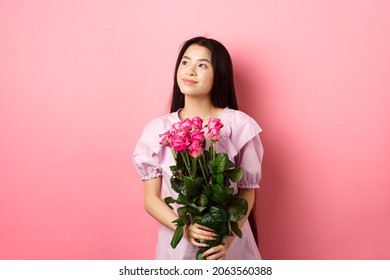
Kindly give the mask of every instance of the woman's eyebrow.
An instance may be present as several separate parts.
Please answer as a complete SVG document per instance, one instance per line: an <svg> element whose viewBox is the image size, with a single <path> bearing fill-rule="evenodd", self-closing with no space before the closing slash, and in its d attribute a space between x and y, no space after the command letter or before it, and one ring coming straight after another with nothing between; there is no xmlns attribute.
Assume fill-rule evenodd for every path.
<svg viewBox="0 0 390 280"><path fill-rule="evenodd" d="M211 63L208 59L204 58L200 59L197 60L199 61L205 61L211 64ZM187 56L183 56L184 59L193 60L191 58Z"/></svg>

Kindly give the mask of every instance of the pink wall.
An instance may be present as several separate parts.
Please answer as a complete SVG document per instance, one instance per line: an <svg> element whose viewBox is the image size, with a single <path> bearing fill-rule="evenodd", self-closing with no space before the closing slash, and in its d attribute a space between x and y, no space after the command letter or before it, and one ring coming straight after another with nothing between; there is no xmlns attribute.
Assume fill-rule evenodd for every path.
<svg viewBox="0 0 390 280"><path fill-rule="evenodd" d="M174 64L180 43L191 36L206 35L222 41L230 50L235 66L237 87L241 109L253 116L263 127L262 137L266 151L264 162L264 176L256 207L259 226L261 254L267 259L390 259L390 172L389 126L390 88L390 2L385 0L365 1L245 1L201 0L186 4L182 1L107 1L77 0L43 1L2 0L0 7L0 259L153 259L157 224L144 212L142 185L131 161L131 154L143 126L152 118L167 112Z"/></svg>

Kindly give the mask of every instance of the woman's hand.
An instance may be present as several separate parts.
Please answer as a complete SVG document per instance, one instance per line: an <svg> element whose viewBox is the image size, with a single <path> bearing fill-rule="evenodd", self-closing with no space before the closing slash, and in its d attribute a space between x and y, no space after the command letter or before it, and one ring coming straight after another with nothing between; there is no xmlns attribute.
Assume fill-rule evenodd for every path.
<svg viewBox="0 0 390 280"><path fill-rule="evenodd" d="M228 249L228 246L225 244L221 244L219 245L218 245L209 249L203 253L203 257L207 259L208 260L224 260Z"/></svg>
<svg viewBox="0 0 390 280"><path fill-rule="evenodd" d="M207 248L209 245L200 242L214 240L217 235L216 234L213 229L207 227L199 224L192 224L185 227L185 235L191 244L200 248ZM209 260L221 260L225 259L225 256L228 249L228 245L224 244L220 244L207 250L203 253L203 257Z"/></svg>
<svg viewBox="0 0 390 280"><path fill-rule="evenodd" d="M195 223L185 227L185 233L184 233L186 237L192 245L202 248L208 247L208 245L204 243L201 243L201 241L207 241L214 240L216 235L212 229L202 225L198 224Z"/></svg>

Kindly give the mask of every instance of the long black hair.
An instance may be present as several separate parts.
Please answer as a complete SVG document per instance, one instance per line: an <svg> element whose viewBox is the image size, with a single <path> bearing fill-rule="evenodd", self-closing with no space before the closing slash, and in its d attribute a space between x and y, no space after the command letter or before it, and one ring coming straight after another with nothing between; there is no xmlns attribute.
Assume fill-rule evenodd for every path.
<svg viewBox="0 0 390 280"><path fill-rule="evenodd" d="M188 47L195 44L207 48L211 53L211 60L214 72L214 78L211 93L211 100L214 106L221 108L227 107L233 109L238 110L238 106L236 98L233 77L233 67L231 58L226 48L219 42L213 39L202 37L195 37L184 42L178 56L175 68L173 92L170 112L175 112L179 109L184 107L184 96L181 92L177 82L177 72L183 56Z"/></svg>

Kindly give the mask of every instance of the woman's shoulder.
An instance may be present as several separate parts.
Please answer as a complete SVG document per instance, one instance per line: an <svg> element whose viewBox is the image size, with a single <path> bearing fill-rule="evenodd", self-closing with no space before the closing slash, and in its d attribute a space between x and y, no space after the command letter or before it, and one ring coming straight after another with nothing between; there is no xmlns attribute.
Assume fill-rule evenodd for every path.
<svg viewBox="0 0 390 280"><path fill-rule="evenodd" d="M262 130L255 120L251 117L242 111L226 108L220 116L221 122L223 123L223 127L221 131L221 138L226 139L219 144L227 147L226 149L231 157L232 159L240 151L245 144L252 139L259 136L259 134Z"/></svg>
<svg viewBox="0 0 390 280"><path fill-rule="evenodd" d="M169 130L170 128L174 122L177 122L177 112L173 112L175 113L171 113L156 117L150 120L145 126L144 130L156 132Z"/></svg>
<svg viewBox="0 0 390 280"><path fill-rule="evenodd" d="M245 113L239 110L229 109L231 108L225 108L223 112L222 116L225 122L235 130L239 130L243 128L250 128L254 130L258 133L262 131L262 130L259 125L252 117Z"/></svg>
<svg viewBox="0 0 390 280"><path fill-rule="evenodd" d="M160 134L161 134L170 129L173 123L176 122L176 118L177 114L175 113L171 113L163 115L154 118L147 122L142 131L141 138L143 141L150 142L154 143L154 142L158 143L159 141Z"/></svg>

